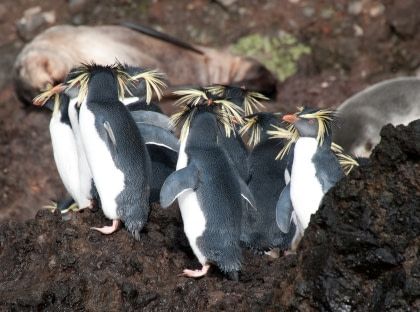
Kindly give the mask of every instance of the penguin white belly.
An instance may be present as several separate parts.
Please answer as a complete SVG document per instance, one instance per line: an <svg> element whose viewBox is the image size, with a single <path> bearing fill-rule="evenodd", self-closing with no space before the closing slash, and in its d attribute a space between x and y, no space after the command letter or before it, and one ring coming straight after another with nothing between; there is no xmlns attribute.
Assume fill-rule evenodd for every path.
<svg viewBox="0 0 420 312"><path fill-rule="evenodd" d="M184 231L194 253L202 265L206 264L206 258L199 249L197 245L197 238L201 236L205 229L206 222L204 214L199 204L197 197L196 192L192 190L187 190L178 196L178 201L184 225ZM186 131L185 138L181 143L179 153L176 170L179 170L186 167L188 163L188 157L185 151L186 142L188 137L189 130Z"/></svg>
<svg viewBox="0 0 420 312"><path fill-rule="evenodd" d="M95 115L88 109L86 104L82 104L80 111L79 119L80 131L87 159L92 172L93 178L100 197L103 211L105 216L110 219L119 219L117 212L117 205L116 198L124 189L124 173L116 167L111 154L104 140L99 135L95 126Z"/></svg>
<svg viewBox="0 0 420 312"><path fill-rule="evenodd" d="M80 133L80 129L79 124L77 113L75 106L77 102L77 99L71 99L69 105L68 109L70 122L72 126L73 132L75 138L77 149L78 161L79 187L79 191L78 200L74 199L77 201L79 208L84 208L90 206L91 192L91 187L92 175L91 170L87 161L85 152L82 140Z"/></svg>
<svg viewBox="0 0 420 312"><path fill-rule="evenodd" d="M300 226L304 229L308 226L311 215L316 212L324 195L321 184L316 176L316 169L311 159L317 150L318 146L316 139L303 137L298 139L295 146L291 180L291 200Z"/></svg>
<svg viewBox="0 0 420 312"><path fill-rule="evenodd" d="M59 111L51 120L49 126L54 157L57 169L61 179L66 189L77 203L79 203L80 199L78 160L77 148L73 132L70 126L61 122L61 114Z"/></svg>
<svg viewBox="0 0 420 312"><path fill-rule="evenodd" d="M185 152L186 143L188 136L189 130L187 130L184 140L181 142L179 150L177 163L176 168L176 170L179 170L186 167L188 163L188 157L186 153Z"/></svg>
<svg viewBox="0 0 420 312"><path fill-rule="evenodd" d="M184 231L192 249L199 261L202 265L206 264L206 258L199 249L197 245L197 238L201 236L205 230L206 222L203 211L201 209L195 191L191 190L187 190L178 197L178 202L180 209L184 225Z"/></svg>

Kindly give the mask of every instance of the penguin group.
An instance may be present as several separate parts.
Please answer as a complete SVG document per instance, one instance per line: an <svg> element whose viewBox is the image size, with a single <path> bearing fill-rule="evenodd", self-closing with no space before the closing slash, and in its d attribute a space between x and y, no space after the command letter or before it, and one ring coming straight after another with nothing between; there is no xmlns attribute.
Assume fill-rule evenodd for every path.
<svg viewBox="0 0 420 312"><path fill-rule="evenodd" d="M110 234L116 231L122 222L135 239L139 240L141 231L148 218L151 194L158 191L165 178L152 174L153 161L146 146L155 145L164 152L168 149L172 153L177 153L178 145L176 137L166 128L147 123L147 116L138 122L127 106L131 106L132 111L138 113L142 111L155 114L162 114L159 112L147 111L142 108L150 103L154 90L159 98L161 89L165 84L159 72L131 67L117 62L113 65L105 66L94 64L81 64L70 71L65 81L42 93L34 100L34 104L52 107L53 112L50 124L50 130L56 165L63 183L80 209L92 208L95 203L101 207L105 216L112 221L112 225L92 228L106 234ZM155 162L156 171L167 175L175 169L175 162L168 162ZM138 99L124 103L126 93ZM153 119L162 120L158 117Z"/></svg>
<svg viewBox="0 0 420 312"><path fill-rule="evenodd" d="M150 203L158 201L164 210L177 200L181 214L185 234L194 253L202 267L196 270L186 268L181 275L196 278L206 275L212 265L216 267L230 279L238 281L242 265L242 249L247 248L258 254L269 254L277 247L286 254L295 252L313 213L317 210L325 193L347 174L352 166L359 165L354 158L344 155L338 146L332 142L332 129L336 120L334 110L305 107L292 115L262 111L261 101L268 100L263 94L242 87L217 84L178 90L173 93L179 98L174 104L180 109L173 116L166 116L154 99L159 99L165 86L165 75L159 71L116 62L111 65L83 64L73 67L64 81L55 83L34 99L33 104L51 109L50 132L56 166L64 186L74 201L67 204L73 210L100 207L106 217L112 221L111 225L91 228L105 234L112 234L123 225L137 241L150 213ZM175 129L181 130L179 137L174 134ZM69 210L61 207L62 213Z"/></svg>

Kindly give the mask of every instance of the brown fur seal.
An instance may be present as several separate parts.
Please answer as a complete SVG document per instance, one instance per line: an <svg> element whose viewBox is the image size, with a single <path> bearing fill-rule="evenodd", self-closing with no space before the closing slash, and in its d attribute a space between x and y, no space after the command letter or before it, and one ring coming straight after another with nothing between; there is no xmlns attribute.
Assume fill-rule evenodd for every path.
<svg viewBox="0 0 420 312"><path fill-rule="evenodd" d="M337 111L340 118L340 126L334 133L334 142L342 146L346 152L357 156L368 157L373 149L380 142L380 131L383 126L390 123L395 126L401 124L408 124L409 122L420 118L420 79L417 77L402 77L388 80L375 84L356 94L348 99L339 106Z"/></svg>
<svg viewBox="0 0 420 312"><path fill-rule="evenodd" d="M158 69L167 74L169 86L202 85L209 85L215 83L241 85L245 85L268 96L274 95L277 81L271 72L255 59L236 55L206 47L191 45L192 49L167 41L167 37L161 38L130 29L130 25L86 26L57 25L50 28L40 34L24 47L18 56L14 65L14 77L16 93L23 102L28 102L45 87L46 82L60 82L65 78L71 68L83 62L89 62L93 61L97 64L113 64L115 60L132 65Z"/></svg>

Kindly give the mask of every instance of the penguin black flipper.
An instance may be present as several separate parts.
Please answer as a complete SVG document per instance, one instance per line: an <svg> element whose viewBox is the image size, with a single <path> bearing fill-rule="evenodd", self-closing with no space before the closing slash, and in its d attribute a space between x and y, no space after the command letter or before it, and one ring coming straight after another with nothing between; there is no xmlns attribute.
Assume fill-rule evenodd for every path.
<svg viewBox="0 0 420 312"><path fill-rule="evenodd" d="M158 202L160 199L160 192L163 184L170 174L171 174L176 170L176 166L178 157L178 153L170 149L160 146L152 144L147 144L146 146L150 157L152 169L153 178L150 182L150 191L149 202Z"/></svg>
<svg viewBox="0 0 420 312"><path fill-rule="evenodd" d="M320 182L322 187L322 190L324 194L340 180L345 176L345 174L337 158L332 152L328 151L328 153L322 153L322 158L319 154L315 154L312 160L317 168L319 168L322 170L317 170L316 175Z"/></svg>
<svg viewBox="0 0 420 312"><path fill-rule="evenodd" d="M153 144L165 147L174 151L179 152L179 145L178 138L171 132L161 127L145 123L136 123L139 130L146 144Z"/></svg>
<svg viewBox="0 0 420 312"><path fill-rule="evenodd" d="M255 209L257 209L257 205L253 195L248 186L241 178L238 178L238 179L240 186L241 194L244 199Z"/></svg>
<svg viewBox="0 0 420 312"><path fill-rule="evenodd" d="M138 123L145 123L153 125L158 126L167 130L169 130L170 125L170 121L169 117L161 113L155 112L153 111L138 110L134 111L130 111L131 115L137 124Z"/></svg>
<svg viewBox="0 0 420 312"><path fill-rule="evenodd" d="M277 224L282 232L284 233L288 233L289 232L292 219L293 207L290 196L290 183L286 185L279 197L276 207L276 218Z"/></svg>
<svg viewBox="0 0 420 312"><path fill-rule="evenodd" d="M162 208L166 208L170 206L177 197L185 191L189 189L196 189L198 185L199 181L199 173L198 168L193 164L195 163L190 163L187 167L183 168L172 173L166 180L163 185L161 189L160 198L160 203Z"/></svg>
<svg viewBox="0 0 420 312"><path fill-rule="evenodd" d="M159 105L154 102L150 102L149 104L145 101L139 100L141 101L136 101L125 105L130 112L134 112L142 110L143 111L147 111L159 113L164 114L163 110L161 109Z"/></svg>

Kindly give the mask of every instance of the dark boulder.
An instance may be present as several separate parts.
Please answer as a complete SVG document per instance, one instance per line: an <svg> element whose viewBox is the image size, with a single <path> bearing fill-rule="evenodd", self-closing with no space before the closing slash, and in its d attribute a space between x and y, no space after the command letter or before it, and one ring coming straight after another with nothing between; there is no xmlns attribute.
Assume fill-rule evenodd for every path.
<svg viewBox="0 0 420 312"><path fill-rule="evenodd" d="M388 125L381 130L381 142L374 150L369 162L353 171L349 176L338 183L325 197L318 212L314 215L297 252L296 266L289 272L289 276L280 285L273 298L273 303L281 303L282 308L287 311L420 311L420 277L419 273L420 250L420 120L407 125L395 127Z"/></svg>

